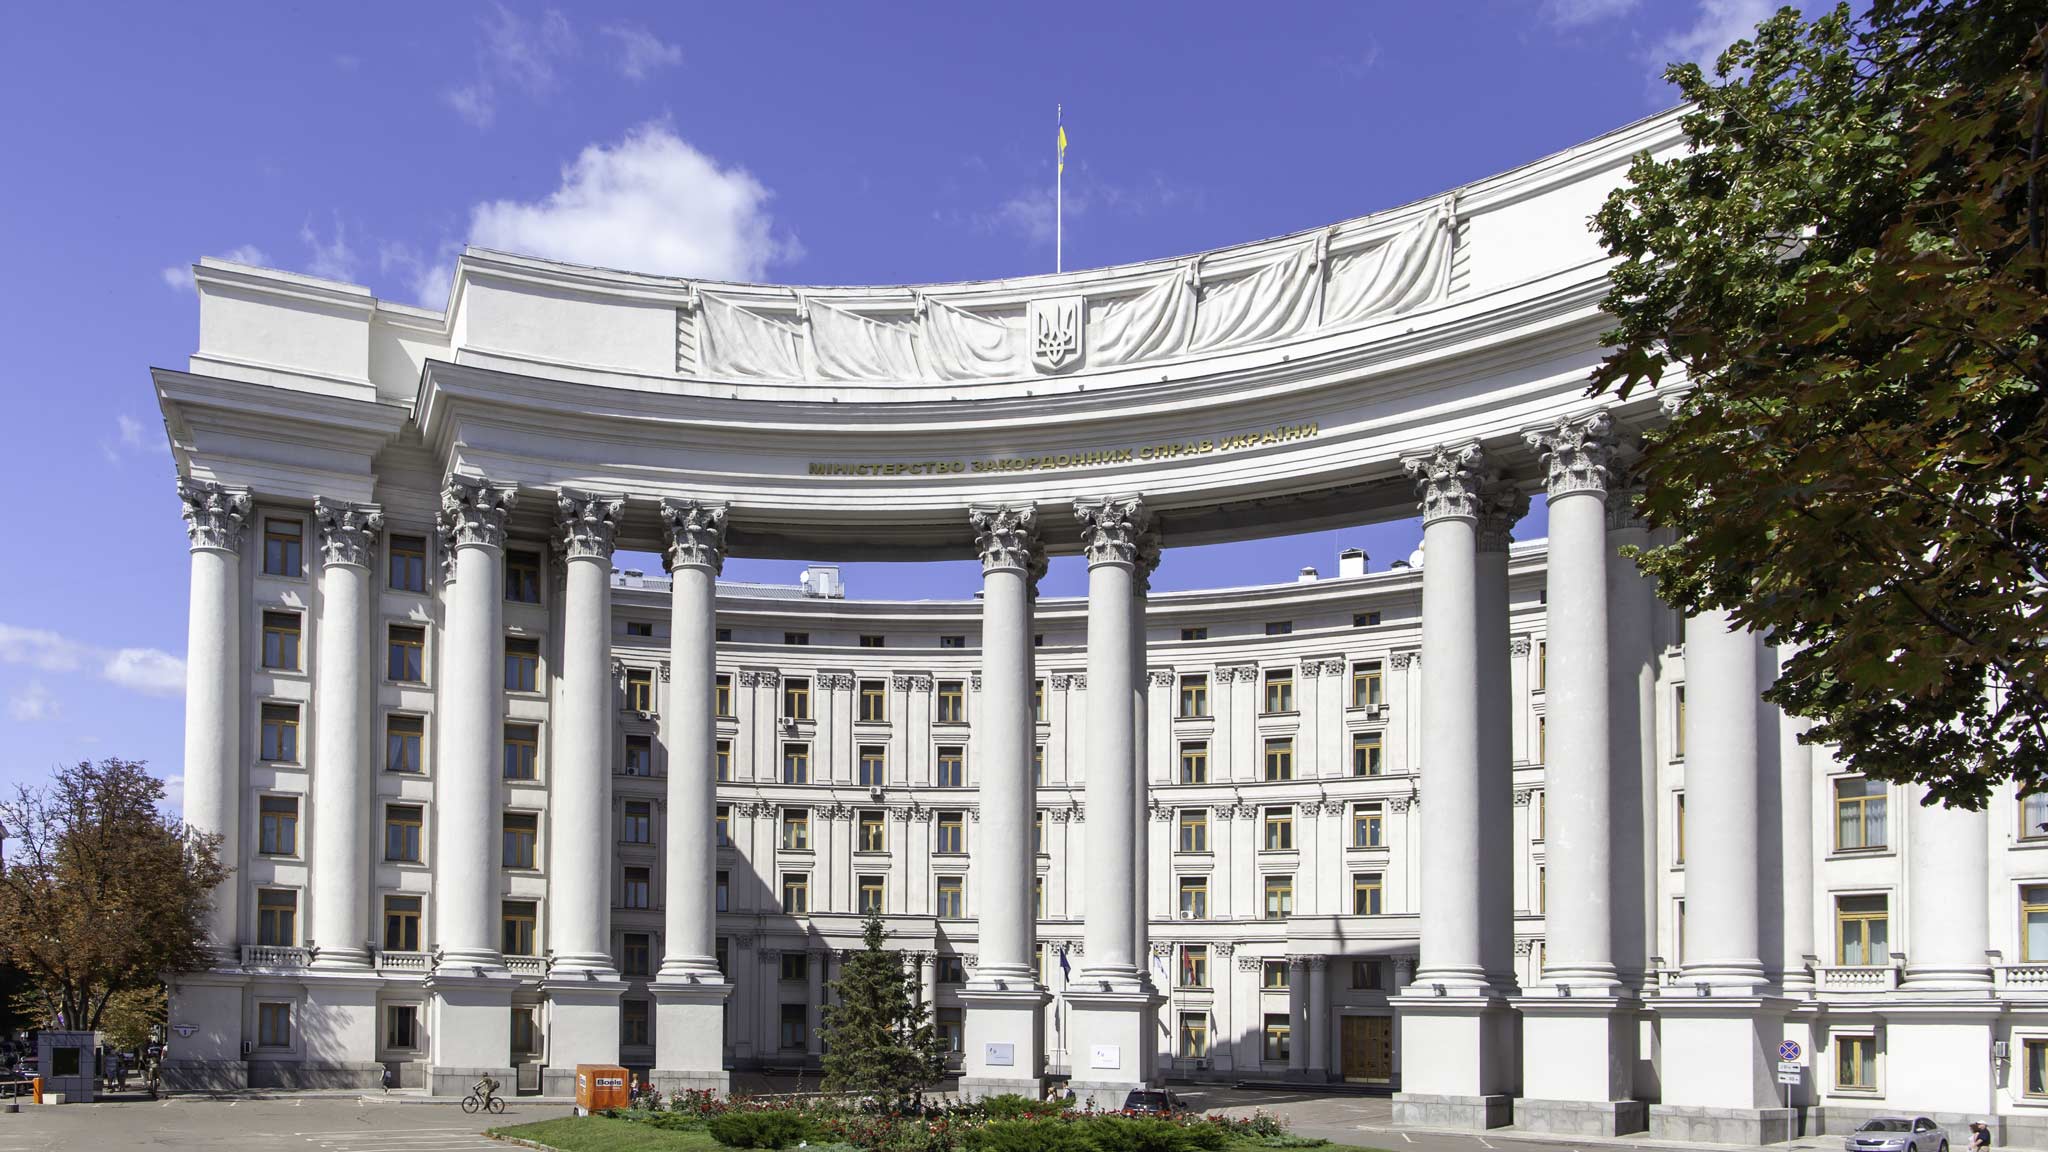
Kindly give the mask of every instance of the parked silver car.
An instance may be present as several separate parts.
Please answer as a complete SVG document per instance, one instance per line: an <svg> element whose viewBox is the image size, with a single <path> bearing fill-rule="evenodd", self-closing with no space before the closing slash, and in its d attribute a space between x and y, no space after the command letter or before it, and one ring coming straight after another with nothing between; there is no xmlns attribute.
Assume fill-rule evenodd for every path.
<svg viewBox="0 0 2048 1152"><path fill-rule="evenodd" d="M1949 1141L1944 1131L1927 1117L1879 1116L1867 1120L1844 1139L1844 1152L1949 1152Z"/></svg>

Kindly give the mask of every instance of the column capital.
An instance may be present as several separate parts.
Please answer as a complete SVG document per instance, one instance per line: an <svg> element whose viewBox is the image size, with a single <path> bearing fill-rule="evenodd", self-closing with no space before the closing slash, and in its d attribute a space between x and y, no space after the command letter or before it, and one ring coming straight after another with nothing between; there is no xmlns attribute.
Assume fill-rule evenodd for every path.
<svg viewBox="0 0 2048 1152"><path fill-rule="evenodd" d="M1076 499L1073 512L1082 525L1082 539L1089 566L1112 564L1137 567L1144 545L1142 538L1150 525L1150 511L1139 496L1130 496ZM1156 565L1156 543L1154 549Z"/></svg>
<svg viewBox="0 0 2048 1152"><path fill-rule="evenodd" d="M1607 503L1607 527L1610 532L1625 531L1643 531L1648 527L1638 505L1645 489L1645 483L1636 467L1616 464L1610 467L1609 496Z"/></svg>
<svg viewBox="0 0 2048 1152"><path fill-rule="evenodd" d="M453 553L464 546L502 548L505 538L505 516L516 501L516 489L509 485L494 484L485 477L453 474L445 480L438 526L444 549L444 561L453 577Z"/></svg>
<svg viewBox="0 0 2048 1152"><path fill-rule="evenodd" d="M376 536L383 529L384 518L381 508L373 504L358 504L317 496L314 503L314 517L318 530L318 544L323 565L351 565L369 569Z"/></svg>
<svg viewBox="0 0 2048 1152"><path fill-rule="evenodd" d="M1524 431L1523 436L1528 446L1538 452L1546 474L1545 480L1548 496L1553 499L1576 493L1588 493L1605 498L1609 489L1610 470L1619 443L1612 417L1603 410L1576 416L1561 417L1552 423Z"/></svg>
<svg viewBox="0 0 2048 1152"><path fill-rule="evenodd" d="M1047 569L1047 559L1040 537L1035 504L969 508L969 522L974 531L984 574L1002 570L1021 570L1030 589L1035 593L1038 582Z"/></svg>
<svg viewBox="0 0 2048 1152"><path fill-rule="evenodd" d="M247 489L231 488L209 481L180 478L177 487L192 551L211 550L238 551L242 532L251 509L252 499Z"/></svg>
<svg viewBox="0 0 2048 1152"><path fill-rule="evenodd" d="M1415 484L1425 525L1441 519L1477 519L1481 511L1481 497L1496 482L1498 470L1478 443L1474 442L1460 445L1443 445L1423 454L1403 458L1402 465Z"/></svg>
<svg viewBox="0 0 2048 1152"><path fill-rule="evenodd" d="M589 557L609 561L614 551L614 535L624 508L624 497L620 495L597 494L569 488L558 489L556 501L557 522L560 534L556 544L565 558Z"/></svg>
<svg viewBox="0 0 2048 1152"><path fill-rule="evenodd" d="M1158 567L1161 557L1161 535L1155 523L1146 528L1138 537L1134 555L1133 578L1134 594L1141 597L1149 594L1151 577Z"/></svg>
<svg viewBox="0 0 2048 1152"><path fill-rule="evenodd" d="M660 512L667 540L666 559L670 571L692 566L708 568L714 576L721 574L726 548L727 504L664 497Z"/></svg>
<svg viewBox="0 0 2048 1152"><path fill-rule="evenodd" d="M1510 548L1512 527L1528 512L1530 501L1528 494L1501 481L1481 492L1478 501L1476 536L1476 549L1481 552L1507 552Z"/></svg>

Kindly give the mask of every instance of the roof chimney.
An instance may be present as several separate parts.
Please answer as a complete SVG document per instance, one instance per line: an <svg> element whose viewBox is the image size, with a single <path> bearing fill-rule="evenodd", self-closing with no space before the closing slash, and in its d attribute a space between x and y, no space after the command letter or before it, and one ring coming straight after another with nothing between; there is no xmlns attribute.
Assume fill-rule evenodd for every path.
<svg viewBox="0 0 2048 1152"><path fill-rule="evenodd" d="M845 595L837 565L815 565L805 568L799 576L803 596L813 598L840 599Z"/></svg>
<svg viewBox="0 0 2048 1152"><path fill-rule="evenodd" d="M1369 558L1363 549L1353 547L1344 549L1338 553L1339 565L1339 578L1363 576L1366 572Z"/></svg>
<svg viewBox="0 0 2048 1152"><path fill-rule="evenodd" d="M1307 583L1316 582L1319 574L1316 568L1312 566L1304 566L1300 571L1297 581L1299 583Z"/></svg>

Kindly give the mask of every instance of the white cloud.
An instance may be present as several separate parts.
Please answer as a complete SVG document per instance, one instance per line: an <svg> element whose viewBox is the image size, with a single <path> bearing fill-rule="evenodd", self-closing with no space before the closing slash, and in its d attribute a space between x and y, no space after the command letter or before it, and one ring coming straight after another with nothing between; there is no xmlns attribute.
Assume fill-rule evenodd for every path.
<svg viewBox="0 0 2048 1152"><path fill-rule="evenodd" d="M1554 24L1571 27L1595 23L1628 14L1638 7L1640 0L1546 0L1543 9L1545 16Z"/></svg>
<svg viewBox="0 0 2048 1152"><path fill-rule="evenodd" d="M456 87L442 92L443 100L466 122L472 126L480 129L489 127L495 118L495 97L489 82L480 80L475 83Z"/></svg>
<svg viewBox="0 0 2048 1152"><path fill-rule="evenodd" d="M0 664L15 664L52 672L74 672L95 666L101 679L149 695L177 695L183 692L185 672L183 659L158 649L139 647L104 649L46 629L28 628L0 623Z"/></svg>
<svg viewBox="0 0 2048 1152"><path fill-rule="evenodd" d="M801 247L793 236L776 236L767 205L772 193L743 168L722 166L675 135L665 123L645 124L614 145L591 144L563 169L560 187L543 199L530 202L499 200L474 206L468 239L474 244L577 263L669 275L746 280L760 280L771 265L800 258Z"/></svg>
<svg viewBox="0 0 2048 1152"><path fill-rule="evenodd" d="M185 665L183 660L161 650L150 648L122 648L108 656L102 668L103 679L146 695L176 696L183 693L185 685Z"/></svg>
<svg viewBox="0 0 2048 1152"><path fill-rule="evenodd" d="M1753 38L1756 26L1773 15L1781 4L1781 0L1699 0L1698 13L1692 25L1660 39L1649 51L1653 65L1660 73L1665 64L1692 61L1711 75L1716 57L1736 40Z"/></svg>
<svg viewBox="0 0 2048 1152"><path fill-rule="evenodd" d="M474 81L444 90L441 97L464 120L479 129L489 127L496 117L496 83L502 81L536 99L551 94L559 85L556 62L575 54L578 42L568 20L560 11L549 9L532 22L499 3L481 22L482 31L477 54L477 75Z"/></svg>
<svg viewBox="0 0 2048 1152"><path fill-rule="evenodd" d="M193 273L190 265L173 265L160 269L160 275L166 286L176 291L189 291L195 288ZM221 254L221 258L237 263L262 266L269 260L263 250L252 245L241 245Z"/></svg>
<svg viewBox="0 0 2048 1152"><path fill-rule="evenodd" d="M33 723L57 718L62 710L61 704L48 690L40 680L31 680L26 686L8 699L7 710L9 718L18 723Z"/></svg>
<svg viewBox="0 0 2048 1152"><path fill-rule="evenodd" d="M349 245L345 226L337 216L331 238L323 239L309 223L301 227L301 239L307 246L310 253L306 265L307 270L314 276L337 281L352 282L356 279L359 262L357 254Z"/></svg>
<svg viewBox="0 0 2048 1152"><path fill-rule="evenodd" d="M143 426L140 421L125 414L117 414L116 418L120 441L124 448L139 449L144 448Z"/></svg>
<svg viewBox="0 0 2048 1152"><path fill-rule="evenodd" d="M619 68L623 75L637 83L658 69L680 65L683 56L679 46L662 41L646 28L637 25L611 24L600 28L601 34L617 41L620 53Z"/></svg>
<svg viewBox="0 0 2048 1152"><path fill-rule="evenodd" d="M165 794L160 808L167 813L182 815L185 796L185 777L181 774L160 776L165 786Z"/></svg>

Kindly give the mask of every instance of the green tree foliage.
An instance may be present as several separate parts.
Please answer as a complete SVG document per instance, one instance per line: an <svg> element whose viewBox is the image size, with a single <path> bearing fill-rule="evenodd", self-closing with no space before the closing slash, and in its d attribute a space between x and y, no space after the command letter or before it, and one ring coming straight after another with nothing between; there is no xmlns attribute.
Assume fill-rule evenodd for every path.
<svg viewBox="0 0 2048 1152"><path fill-rule="evenodd" d="M1688 100L1682 152L1640 159L1594 220L1617 264L1605 306L1616 322L1592 391L1691 384L1666 428L1646 438L1642 511L1676 539L1640 557L1668 600L1683 609L1726 608L1741 622L1797 647L1769 699L1815 723L1809 739L1839 744L1843 758L1873 777L1925 783L1942 802L1977 808L2001 780L2048 788L2048 697L2044 697L2044 596L2048 596L2048 413L2042 404L2048 319L2044 11L2041 0L1877 0L1861 18L1844 5L1808 23L1787 8L1721 56L1711 80L1690 64L1666 72Z"/></svg>
<svg viewBox="0 0 2048 1152"><path fill-rule="evenodd" d="M929 1018L927 1006L918 1001L916 970L906 967L901 953L884 947L886 933L879 917L870 915L863 928L864 949L849 956L834 987L839 1002L823 1007L820 1037L825 1050L823 1087L828 1091L871 1095L891 1104L918 1102L923 1091L946 1074L944 1043Z"/></svg>
<svg viewBox="0 0 2048 1152"><path fill-rule="evenodd" d="M60 1013L67 1027L95 1030L151 1010L149 990L160 990L162 974L207 966L206 923L212 891L227 875L218 858L219 837L193 834L158 809L165 787L137 762L110 759L62 769L48 788L19 787L13 798L0 802L0 825L7 829L5 867L0 869L0 960L22 969L33 987L34 1013L50 1019ZM104 1020L115 997L122 997L122 1007Z"/></svg>

